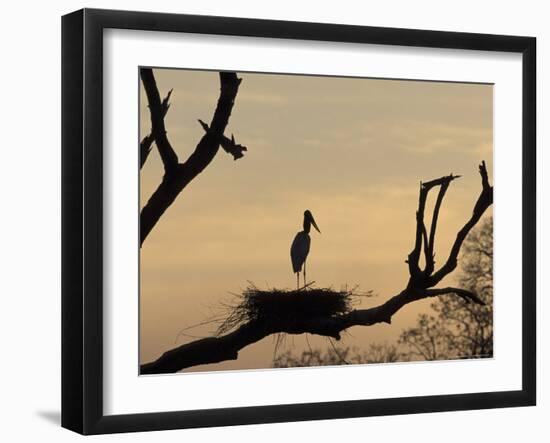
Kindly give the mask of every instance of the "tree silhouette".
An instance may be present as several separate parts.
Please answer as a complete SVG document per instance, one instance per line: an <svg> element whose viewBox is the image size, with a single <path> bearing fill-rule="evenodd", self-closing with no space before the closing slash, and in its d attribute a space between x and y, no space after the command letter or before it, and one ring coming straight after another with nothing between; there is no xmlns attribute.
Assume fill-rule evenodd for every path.
<svg viewBox="0 0 550 443"><path fill-rule="evenodd" d="M373 343L368 346L366 350L361 351L355 347L341 347L337 346L329 347L324 351L317 348L303 351L299 356L295 356L290 350L280 354L273 361L273 367L278 368L320 366L330 366L346 364L361 364L400 362L408 360L408 355L399 351L398 346L393 344L381 343Z"/></svg>
<svg viewBox="0 0 550 443"><path fill-rule="evenodd" d="M493 189L489 182L486 166L483 161L479 167L481 182L481 192L474 206L471 216L457 234L448 256L440 268L436 270L434 257L436 230L440 208L446 192L451 183L460 176L449 175L420 184L414 241L414 246L406 261L409 272L409 279L405 288L381 305L367 309L356 309L337 315L286 317L270 321L252 320L223 335L204 338L177 347L166 352L155 361L141 365L141 374L168 373L199 365L237 359L241 349L270 335L281 333L298 334L309 333L333 338L339 341L341 332L353 326L368 326L383 322L390 324L393 315L409 303L431 297L437 297L448 294L461 298L468 303L485 304L472 290L454 287L435 287L445 277L456 269L462 244L471 230L493 202ZM426 201L430 190L439 189L430 224L429 235L424 219ZM157 92L158 109L157 114L161 115L160 99ZM424 268L420 264L421 253L424 257Z"/></svg>
<svg viewBox="0 0 550 443"><path fill-rule="evenodd" d="M161 101L155 78L151 68L140 68L140 75L147 97L151 120L151 132L140 142L140 168L144 165L151 151L153 140L156 145L164 167L163 179L140 212L140 244L142 244L165 211L170 206L185 187L210 164L217 153L220 146L236 160L242 157L247 148L236 143L234 137L229 138L224 135L241 81L234 72L220 72L220 95L210 125L198 120L205 132L192 154L181 164L168 138L164 118L170 106L169 101L172 91Z"/></svg>
<svg viewBox="0 0 550 443"><path fill-rule="evenodd" d="M408 347L411 358L420 358L426 360L461 358L480 358L493 356L493 228L492 217L488 217L471 232L464 243L461 259L461 274L459 281L461 286L479 295L486 305L482 307L478 305L461 303L456 297L448 296L440 297L431 304L431 308L435 311L434 315L420 314L416 326L406 330L401 334L399 342Z"/></svg>

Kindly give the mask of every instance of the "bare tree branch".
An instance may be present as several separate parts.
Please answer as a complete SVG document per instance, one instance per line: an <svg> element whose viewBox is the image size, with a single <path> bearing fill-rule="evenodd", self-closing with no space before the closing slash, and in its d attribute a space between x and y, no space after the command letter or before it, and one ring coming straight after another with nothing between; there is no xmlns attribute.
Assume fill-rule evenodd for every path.
<svg viewBox="0 0 550 443"><path fill-rule="evenodd" d="M247 151L247 147L236 143L232 133L231 140L223 134L220 144L225 151L233 156L234 160L238 160L244 156L244 152ZM203 121L199 119L199 122L205 132L209 132L209 126Z"/></svg>
<svg viewBox="0 0 550 443"><path fill-rule="evenodd" d="M487 304L482 300L474 293L470 291L463 289L451 287L444 288L427 289L425 293L429 296L436 296L448 294L455 294L466 301L468 303L472 302L479 305L485 306Z"/></svg>
<svg viewBox="0 0 550 443"><path fill-rule="evenodd" d="M220 72L220 93L214 115L208 128L193 152L184 163L180 163L177 156L168 139L164 123L165 114L152 70L148 68L141 68L141 78L148 98L152 125L152 132L164 166L165 173L161 182L141 211L140 222L140 239L141 245L160 218L184 188L209 165L217 153L220 145L226 143L224 132L230 117L241 80L234 72ZM232 136L232 147L237 150L237 145L242 147L240 158L247 148L235 144ZM166 98L165 106L169 106Z"/></svg>
<svg viewBox="0 0 550 443"><path fill-rule="evenodd" d="M353 326L369 326L379 323L391 323L391 319L394 314L406 305L415 301L446 294L456 294L466 300L484 304L476 295L468 291L456 288L442 288L420 291L405 290L381 305L370 309L354 310L344 315L333 317L302 319L292 321L286 318L277 323L249 322L232 332L222 336L205 338L178 347L163 354L159 359L141 366L141 374L150 374L176 372L183 369L203 364L208 364L237 359L239 350L268 336L281 333L296 334L308 333L333 338L337 340L341 338L341 332Z"/></svg>
<svg viewBox="0 0 550 443"><path fill-rule="evenodd" d="M421 184L419 195L419 206L416 218L417 224L415 246L408 259L409 264L410 278L406 288L379 306L367 309L355 310L338 316L306 318L282 318L277 321L273 320L268 323L258 321L250 321L226 335L201 339L181 346L164 353L159 359L141 366L141 374L148 374L173 372L198 365L237 359L239 350L270 335L282 333L295 334L309 333L328 337L339 340L341 332L353 326L370 326L382 322L391 323L393 315L409 303L428 298L449 294L454 294L469 303L485 304L474 292L455 287L433 288L442 278L452 272L455 268L446 264L433 277L428 265L423 272L418 263L423 241L427 245L433 245L435 237L435 224L441 203L435 205L429 241L423 219L426 199L429 191L434 187L441 186L438 200L443 200L446 189L457 176L452 175ZM482 191L474 208L474 213L459 233L448 260L456 260L464 238L492 202L492 188L489 184L484 161L480 167L482 179Z"/></svg>
<svg viewBox="0 0 550 443"><path fill-rule="evenodd" d="M417 222L414 248L409 255L407 261L409 268L411 279L420 279L427 274L431 274L434 264L433 245L434 243L437 220L441 202L450 183L461 176L450 175L446 176L423 183L420 183L419 200L418 209L416 215ZM430 238L427 237L427 232L424 220L424 212L428 195L431 189L438 186L441 187L437 202L434 208L434 213L432 217L432 222L430 230ZM424 272L421 271L419 262L422 244L424 247L426 266Z"/></svg>
<svg viewBox="0 0 550 443"><path fill-rule="evenodd" d="M154 141L154 136L150 133L144 137L140 143L140 169L143 167L152 149L152 145Z"/></svg>
<svg viewBox="0 0 550 443"><path fill-rule="evenodd" d="M140 144L140 169L142 168L146 161L152 149L152 145L155 139L153 133L153 129L148 135L144 137ZM163 119L166 115L170 106L169 101L171 95L173 90L171 89L163 100L161 104L162 112L162 117Z"/></svg>
<svg viewBox="0 0 550 443"><path fill-rule="evenodd" d="M434 208L431 225L429 238L426 242L426 273L430 274L433 272L435 264L434 255L435 236L437 223L440 209L443 199L448 188L452 180L461 177L459 176L453 176L451 172L450 179L446 181L441 184L440 188Z"/></svg>
<svg viewBox="0 0 550 443"><path fill-rule="evenodd" d="M493 188L489 183L485 160L479 165L479 171L482 183L482 190L474 207L471 217L458 233L447 260L445 264L436 272L431 276L429 282L430 286L434 286L455 269L457 265L458 257L462 244L470 231L474 227L486 210L493 202Z"/></svg>
<svg viewBox="0 0 550 443"><path fill-rule="evenodd" d="M141 78L148 100L151 119L151 133L156 141L157 147L163 163L166 174L167 173L174 170L178 164L178 158L168 139L164 121L164 111L152 69L143 67L140 71Z"/></svg>

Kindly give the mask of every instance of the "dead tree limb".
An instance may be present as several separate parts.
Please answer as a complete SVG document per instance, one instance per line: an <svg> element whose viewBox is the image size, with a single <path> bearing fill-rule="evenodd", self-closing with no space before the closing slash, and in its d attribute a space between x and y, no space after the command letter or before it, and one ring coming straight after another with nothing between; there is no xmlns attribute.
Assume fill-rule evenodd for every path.
<svg viewBox="0 0 550 443"><path fill-rule="evenodd" d="M194 150L184 163L180 163L177 155L168 138L164 122L164 118L169 106L168 101L170 94L161 102L160 96L153 73L151 68L142 68L140 72L141 78L148 100L151 119L151 135L155 142L164 167L164 175L161 182L142 209L140 217L140 239L141 245L160 218L184 188L209 165L217 153L220 145L236 159L242 157L246 147L235 143L233 135L231 140L224 136L224 132L228 124L241 81L234 72L220 72L220 92L215 111L209 126L205 124L205 133ZM144 149L149 140L143 140L147 142L140 148Z"/></svg>
<svg viewBox="0 0 550 443"><path fill-rule="evenodd" d="M141 374L171 373L194 366L238 359L239 350L270 335L279 333L298 334L309 333L333 338L339 341L341 332L353 326L368 326L383 322L390 323L394 314L408 304L423 299L449 294L453 294L461 298L467 303L485 304L475 293L459 288L451 287L437 288L433 287L456 268L458 257L462 243L470 231L493 201L493 189L489 182L485 162L481 163L479 169L483 189L474 207L472 215L458 233L447 260L441 268L434 272L435 264L433 250L437 220L443 198L448 187L458 176L451 175L427 182L420 185L418 210L416 216L416 233L414 247L408 257L409 281L405 289L382 304L373 308L353 310L344 314L327 317L284 319L267 324L259 321L251 321L224 335L206 338L182 345L166 352L157 360L141 365ZM425 205L429 190L440 187L432 218L429 237L424 222ZM420 265L420 257L423 247L426 260L423 270Z"/></svg>
<svg viewBox="0 0 550 443"><path fill-rule="evenodd" d="M140 169L142 168L146 161L152 149L152 147L155 137L153 133L153 129L151 129L150 133L144 137L140 144ZM170 106L169 101L171 95L173 90L171 89L161 103L162 113L163 120L167 113Z"/></svg>
<svg viewBox="0 0 550 443"><path fill-rule="evenodd" d="M220 145L225 151L233 156L234 160L238 160L244 156L244 152L248 150L246 147L235 142L234 135L232 134L230 139L224 135L221 137ZM206 123L199 119L199 122L205 132L209 132L209 127Z"/></svg>
<svg viewBox="0 0 550 443"><path fill-rule="evenodd" d="M204 364L217 363L238 358L238 351L271 335L280 333L297 334L309 333L329 337L340 340L341 332L353 326L369 326L379 323L391 323L392 316L404 306L414 301L446 294L456 294L468 302L472 302L484 305L483 301L476 295L463 289L449 287L438 289L413 291L408 289L396 295L380 306L368 309L354 310L344 315L333 317L303 319L293 322L286 319L278 324L272 323L268 324L258 321L246 323L234 331L219 337L210 337L191 342L166 352L157 360L141 365L141 375L149 374L172 373L187 368Z"/></svg>

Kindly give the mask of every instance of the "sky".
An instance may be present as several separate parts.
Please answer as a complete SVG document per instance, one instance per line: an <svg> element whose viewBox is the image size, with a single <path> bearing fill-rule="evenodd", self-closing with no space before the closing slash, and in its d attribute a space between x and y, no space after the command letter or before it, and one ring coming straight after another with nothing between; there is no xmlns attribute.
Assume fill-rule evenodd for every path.
<svg viewBox="0 0 550 443"><path fill-rule="evenodd" d="M463 176L451 184L440 212L436 242L436 263L446 257L457 232L469 217L481 189L477 165L485 159L492 182L493 153L493 85L273 74L237 73L242 80L226 133L248 148L245 157L236 161L221 149L210 165L183 190L146 239L140 254L140 363L151 361L172 347L213 334L217 325L206 322L223 314L223 306L251 282L260 288L293 288L297 282L290 263L289 249L295 234L302 229L303 210L311 210L322 233L311 232L311 250L307 262L308 278L321 287L343 288L358 286L361 291L372 290L376 296L362 300L361 309L380 304L404 288L409 275L405 259L413 246L419 183L453 173ZM216 72L163 69L153 70L162 98L172 88L171 105L165 120L168 136L182 163L192 152L204 132L196 120L211 121L219 93L219 78ZM404 328L414 325L418 313L429 312L429 299L406 306L395 315L391 324L350 328L341 345L366 349L370 343L393 343ZM236 361L196 367L187 371L237 370L271 367L276 345L272 336L241 350ZM142 207L160 182L164 169L155 148L140 173ZM297 355L311 346L325 349L330 346L326 338L301 335L288 337L276 353L290 350ZM150 131L150 119L144 89L140 84L140 139ZM458 270L440 284L454 283Z"/></svg>

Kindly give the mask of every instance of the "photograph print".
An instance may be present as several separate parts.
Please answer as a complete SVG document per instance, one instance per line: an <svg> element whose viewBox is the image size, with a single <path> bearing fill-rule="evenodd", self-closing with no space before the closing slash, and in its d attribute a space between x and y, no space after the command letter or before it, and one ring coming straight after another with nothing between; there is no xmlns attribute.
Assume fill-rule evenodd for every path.
<svg viewBox="0 0 550 443"><path fill-rule="evenodd" d="M139 71L140 175L140 291L140 375L198 372L400 363L493 358L493 84L195 70L141 67Z"/></svg>

